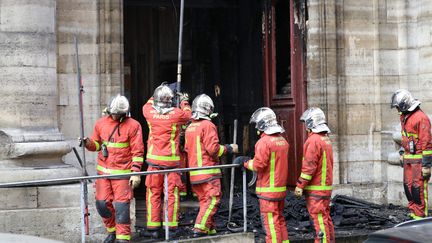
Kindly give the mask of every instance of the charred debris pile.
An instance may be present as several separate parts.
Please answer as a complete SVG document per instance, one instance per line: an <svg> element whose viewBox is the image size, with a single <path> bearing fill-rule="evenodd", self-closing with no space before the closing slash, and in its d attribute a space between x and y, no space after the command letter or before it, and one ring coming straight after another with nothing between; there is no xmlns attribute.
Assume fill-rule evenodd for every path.
<svg viewBox="0 0 432 243"><path fill-rule="evenodd" d="M342 195L337 195L332 198L331 209L331 214L335 228L336 237L346 237L352 235L366 235L371 232L381 229L389 228L399 223L409 220L407 208L393 205L379 205L355 198ZM284 214L287 224L289 236L291 240L302 239L313 239L313 227L309 218L304 198L297 198L291 192L286 196ZM260 217L258 200L253 193L249 193L247 200L248 226L248 231L255 232L257 240L266 238L262 225ZM197 208L181 213L179 223L180 226L176 234L176 239L183 239L191 237L195 218L199 209ZM220 234L227 234L232 232L227 227L229 201L227 197L223 197L218 211L215 217L216 231ZM237 227L240 232L243 230L243 216L242 193L236 193L234 197L231 229ZM142 228L138 227L138 231L145 230Z"/></svg>

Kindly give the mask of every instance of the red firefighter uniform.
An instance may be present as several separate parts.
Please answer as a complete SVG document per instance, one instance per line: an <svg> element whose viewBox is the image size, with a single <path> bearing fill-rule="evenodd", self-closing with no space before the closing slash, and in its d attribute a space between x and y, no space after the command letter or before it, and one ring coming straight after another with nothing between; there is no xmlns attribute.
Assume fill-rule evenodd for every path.
<svg viewBox="0 0 432 243"><path fill-rule="evenodd" d="M219 165L219 157L227 153L229 147L219 144L216 126L209 120L201 119L203 120L195 120L190 124L186 130L185 139L185 149L188 159L188 167L190 168ZM193 192L197 195L199 202L200 208L194 227L194 231L203 233L212 234L216 233L214 226L213 217L217 210L221 196L221 182L220 184L221 173L221 169L209 169L205 170L193 171L189 173Z"/></svg>
<svg viewBox="0 0 432 243"><path fill-rule="evenodd" d="M404 150L403 158L404 162L404 188L408 202L408 207L412 213L411 216L416 219L428 216L428 181L422 178L422 166L431 166L425 161L431 161L432 154L431 131L430 133L431 126L430 121L426 114L420 109L418 109L413 112L408 114L402 114L400 117L402 129L402 146ZM410 142L412 147L410 152Z"/></svg>
<svg viewBox="0 0 432 243"><path fill-rule="evenodd" d="M266 233L266 242L289 242L288 237L288 232L283 214L284 202L286 196L288 173L288 157L289 145L287 141L282 137L280 133L270 135L262 133L260 138L255 145L255 154L254 158L245 162L244 167L250 170L257 172L256 193L259 199L261 216Z"/></svg>
<svg viewBox="0 0 432 243"><path fill-rule="evenodd" d="M180 166L181 159L180 152L179 135L181 126L187 123L191 117L191 111L188 101L181 101L180 109L175 107L170 111L165 114L161 114L152 106L153 102L153 97L143 107L143 114L148 124L149 130L149 137L147 143L147 149L146 161L149 166L147 171L153 171L163 169L176 168ZM161 222L161 196L163 192L164 174L155 174L153 175L148 175L145 182L147 189L147 228L152 229L156 229L166 224ZM175 229L178 225L179 193L179 187L181 184L181 179L179 173L170 173L168 177L168 226Z"/></svg>
<svg viewBox="0 0 432 243"><path fill-rule="evenodd" d="M120 174L133 172L139 172L143 163L143 154L144 148L142 136L142 129L140 123L128 116L117 121L112 119L111 116L105 116L97 121L92 135L89 142L86 147L91 151L99 151L97 161L97 165L96 169L98 174ZM96 209L103 219L104 225L109 233L116 232L116 239L123 240L130 240L131 231L130 226L130 201L133 197L133 191L129 184L129 179L97 179L95 183L96 191ZM101 150L102 146L106 146L108 153L108 157L104 156Z"/></svg>
<svg viewBox="0 0 432 243"><path fill-rule="evenodd" d="M316 234L315 243L325 242L326 243L335 242L334 233L334 228L332 220L330 216L330 202L332 191L332 187L333 177L332 173L333 169L333 155L331 142L326 133L316 133L310 132L303 148L303 158L301 174L297 182L297 186L305 191L307 207L314 224ZM322 232L322 239L319 239L319 232Z"/></svg>

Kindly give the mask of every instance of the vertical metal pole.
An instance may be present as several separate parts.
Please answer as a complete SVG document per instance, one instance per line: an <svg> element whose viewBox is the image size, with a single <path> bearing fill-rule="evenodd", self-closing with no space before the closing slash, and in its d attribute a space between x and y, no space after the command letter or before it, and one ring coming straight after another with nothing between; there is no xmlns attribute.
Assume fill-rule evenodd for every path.
<svg viewBox="0 0 432 243"><path fill-rule="evenodd" d="M243 219L244 223L243 228L244 228L243 231L246 232L247 232L247 192L246 173L246 169L243 169L243 187L242 185L243 193Z"/></svg>
<svg viewBox="0 0 432 243"><path fill-rule="evenodd" d="M235 168L231 168L230 188L229 197L229 210L228 221L228 225L231 221L232 214L233 196L234 192ZM234 122L233 141L234 144L236 144L237 138L237 119L235 119ZM235 158L235 156L233 156L233 161Z"/></svg>
<svg viewBox="0 0 432 243"><path fill-rule="evenodd" d="M169 241L169 230L168 213L168 173L164 173L164 212L165 230L165 240L168 241Z"/></svg>
<svg viewBox="0 0 432 243"><path fill-rule="evenodd" d="M78 88L78 101L79 105L80 125L80 137L84 139L84 129L83 106L83 95L84 91L82 82L78 50L78 41L76 36L74 36L74 40L76 59L77 82ZM85 235L89 235L89 222L88 215L87 186L87 182L82 179L80 189L80 197L81 195L80 206L82 215L81 225L81 229L82 233L81 240L84 243L85 241ZM85 146L83 143L82 150L82 175L87 175L86 166Z"/></svg>
<svg viewBox="0 0 432 243"><path fill-rule="evenodd" d="M177 74L177 91L180 92L181 92L181 82L182 62L182 45L183 33L183 29L184 9L184 0L181 0L180 10L179 37L178 42L179 40L178 51L178 55Z"/></svg>

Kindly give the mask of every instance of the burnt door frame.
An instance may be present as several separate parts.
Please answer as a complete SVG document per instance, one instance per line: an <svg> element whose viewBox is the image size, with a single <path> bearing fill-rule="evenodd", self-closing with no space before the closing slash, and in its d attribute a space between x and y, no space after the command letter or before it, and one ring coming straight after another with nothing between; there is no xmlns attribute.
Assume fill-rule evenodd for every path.
<svg viewBox="0 0 432 243"><path fill-rule="evenodd" d="M262 32L263 30L263 76L264 104L274 110L280 123L286 130L284 135L290 143L289 160L289 176L288 187L294 187L301 170L303 144L305 140L306 136L305 128L299 119L307 105L306 90L304 47L303 31L305 18L301 17L302 12L299 5L295 0L289 0L289 12L290 28L289 32L290 58L291 90L288 95L281 96L277 94L276 65L276 29L275 25L276 9L277 0L266 0L264 4Z"/></svg>

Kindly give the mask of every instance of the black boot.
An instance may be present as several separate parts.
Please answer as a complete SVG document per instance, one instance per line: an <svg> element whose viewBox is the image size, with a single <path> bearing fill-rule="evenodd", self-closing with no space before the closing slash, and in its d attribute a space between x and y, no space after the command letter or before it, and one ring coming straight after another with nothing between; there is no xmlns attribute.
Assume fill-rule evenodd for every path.
<svg viewBox="0 0 432 243"><path fill-rule="evenodd" d="M116 240L116 243L128 243L131 241L127 240Z"/></svg>
<svg viewBox="0 0 432 243"><path fill-rule="evenodd" d="M147 237L149 237L153 239L158 239L159 237L159 230L145 230L140 232L140 236Z"/></svg>
<svg viewBox="0 0 432 243"><path fill-rule="evenodd" d="M110 233L105 239L103 243L114 243L116 239L116 234L114 233Z"/></svg>
<svg viewBox="0 0 432 243"><path fill-rule="evenodd" d="M204 237L202 236L206 236L209 234L199 231L195 231L194 229L193 234L193 238Z"/></svg>

